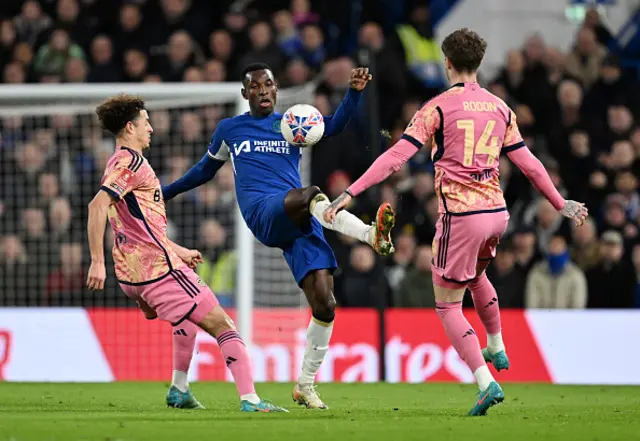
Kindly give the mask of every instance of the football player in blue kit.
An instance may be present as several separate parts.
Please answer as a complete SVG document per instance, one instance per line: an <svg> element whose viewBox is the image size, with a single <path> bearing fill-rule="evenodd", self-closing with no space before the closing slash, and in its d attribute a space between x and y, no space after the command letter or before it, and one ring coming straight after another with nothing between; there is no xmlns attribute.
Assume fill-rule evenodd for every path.
<svg viewBox="0 0 640 441"><path fill-rule="evenodd" d="M329 207L330 201L317 186L302 187L299 169L301 150L285 141L280 130L281 114L274 111L278 87L271 69L265 63L254 63L243 68L241 94L249 103L250 112L221 120L216 128L205 156L180 179L162 188L164 199L169 200L182 193L202 185L211 180L227 159L231 160L235 176L236 197L244 220L257 239L267 246L281 248L296 281L304 292L312 311L312 316L307 333L307 343L301 373L293 392L294 401L309 408L327 408L315 390L314 379L328 350L334 322L336 302L333 293L333 273L337 266L335 255L323 236L322 226L371 245L380 255L388 255L394 251L390 233L395 221L395 214L387 202L380 206L374 224L367 225L346 210L340 211L332 223L327 223L323 217L324 210ZM351 71L348 91L334 115L324 116L325 128L324 136L331 136L342 132L356 111L362 92L371 77L366 68L358 68Z"/></svg>

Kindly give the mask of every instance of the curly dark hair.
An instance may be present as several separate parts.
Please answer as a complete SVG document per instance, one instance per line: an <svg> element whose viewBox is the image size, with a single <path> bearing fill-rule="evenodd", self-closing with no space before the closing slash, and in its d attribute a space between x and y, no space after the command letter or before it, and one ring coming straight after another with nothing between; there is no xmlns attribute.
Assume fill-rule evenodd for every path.
<svg viewBox="0 0 640 441"><path fill-rule="evenodd" d="M477 71L483 59L487 46L486 41L479 36L476 32L467 28L463 28L455 31L448 35L444 40L441 47L444 55L449 59L455 70L461 73L473 73Z"/></svg>
<svg viewBox="0 0 640 441"><path fill-rule="evenodd" d="M96 113L99 119L102 128L117 136L125 127L128 122L136 120L139 116L141 110L145 110L145 103L142 97L123 94L108 99L96 108Z"/></svg>

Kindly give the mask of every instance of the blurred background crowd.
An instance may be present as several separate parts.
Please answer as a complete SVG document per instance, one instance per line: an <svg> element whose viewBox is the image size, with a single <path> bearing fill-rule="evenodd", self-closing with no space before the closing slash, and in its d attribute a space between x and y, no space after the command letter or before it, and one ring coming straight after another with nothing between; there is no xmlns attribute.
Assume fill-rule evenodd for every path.
<svg viewBox="0 0 640 441"><path fill-rule="evenodd" d="M370 49L376 75L346 133L323 141L312 151L311 180L334 199L371 164L376 152L394 144L421 103L447 88L438 41L434 34L428 1L372 1L356 15L344 13L347 2L296 0L256 2L177 0L3 0L0 5L0 74L4 84L39 83L238 82L242 65L259 60L271 65L282 89L316 82L312 103L325 114L333 113L346 91L350 70L362 62L361 47ZM607 51L612 36L595 9L589 11L569 53L563 53L541 35L531 35L523 46L508 51L498 76L480 79L482 84L512 106L528 147L541 159L563 196L585 202L592 214L583 228L575 228L544 200L505 156L500 161L501 182L511 214L510 226L488 271L503 307L552 308L640 308L640 198L638 193L640 162L640 84L637 77L624 70L617 55ZM84 284L89 261L86 240L86 206L97 190L104 166L114 147L90 115L57 115L45 117L0 117L0 305L128 305L117 287L109 264L107 290L99 294L85 292ZM345 307L381 306L434 307L431 283L431 246L438 214L429 152L422 151L380 187L357 199L350 210L369 223L382 199L391 202L399 215L395 232L396 254L383 260L366 246L326 232L341 265L336 275L335 297ZM171 238L202 251L207 259L198 272L228 304L233 304L235 257L233 237L234 172L226 165L211 183L168 204ZM178 178L201 156L218 121L234 110L222 105L189 109L152 111L153 138L148 157L164 185ZM369 104L375 101L381 137L372 135ZM107 258L113 239L109 232L106 242Z"/></svg>

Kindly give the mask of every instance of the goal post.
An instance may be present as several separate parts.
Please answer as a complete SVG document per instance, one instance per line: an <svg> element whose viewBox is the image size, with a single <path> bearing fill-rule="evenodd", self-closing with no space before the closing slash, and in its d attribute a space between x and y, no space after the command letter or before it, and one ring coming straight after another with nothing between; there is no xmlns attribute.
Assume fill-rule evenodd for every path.
<svg viewBox="0 0 640 441"><path fill-rule="evenodd" d="M221 118L240 114L248 111L248 102L240 96L241 83L141 83L137 84L62 84L0 85L0 122L16 117L23 119L19 143L27 143L44 127L40 121L62 115L68 115L94 121L81 127L81 133L95 129L94 108L106 98L123 93L143 96L151 115L155 111L175 111L178 119L195 108L200 109L209 106L226 106ZM250 349L255 341L254 331L258 325L254 321L254 309L256 305L268 308L282 306L300 308L303 304L301 291L290 274L280 250L267 248L257 242L243 220L233 194L232 207L221 215L233 218L233 227L229 234L234 236L235 266L235 284L234 291L237 326ZM279 89L277 111L283 111L292 104L304 103L313 104L314 82L294 89ZM310 182L310 149L306 150L301 163L302 182L306 185ZM181 137L177 136L170 140L171 149L180 150ZM211 132L207 132L205 142L199 147L200 156L204 154ZM107 269L108 278L114 278L112 267ZM20 213L14 213L14 222L19 222ZM173 209L170 204L167 211L170 219ZM155 133L152 137L152 151L154 146ZM277 323L263 325L277 327ZM54 265L47 259L45 265ZM52 263L58 258L50 257ZM194 232L194 241L199 238ZM298 329L297 325L290 329Z"/></svg>

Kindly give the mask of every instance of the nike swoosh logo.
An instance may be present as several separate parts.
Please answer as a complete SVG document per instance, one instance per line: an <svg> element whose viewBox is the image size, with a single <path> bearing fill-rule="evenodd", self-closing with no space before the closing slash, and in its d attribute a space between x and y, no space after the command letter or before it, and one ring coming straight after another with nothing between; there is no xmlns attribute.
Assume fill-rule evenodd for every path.
<svg viewBox="0 0 640 441"><path fill-rule="evenodd" d="M489 393L488 391L478 402L478 405L481 405L485 400L488 397Z"/></svg>

